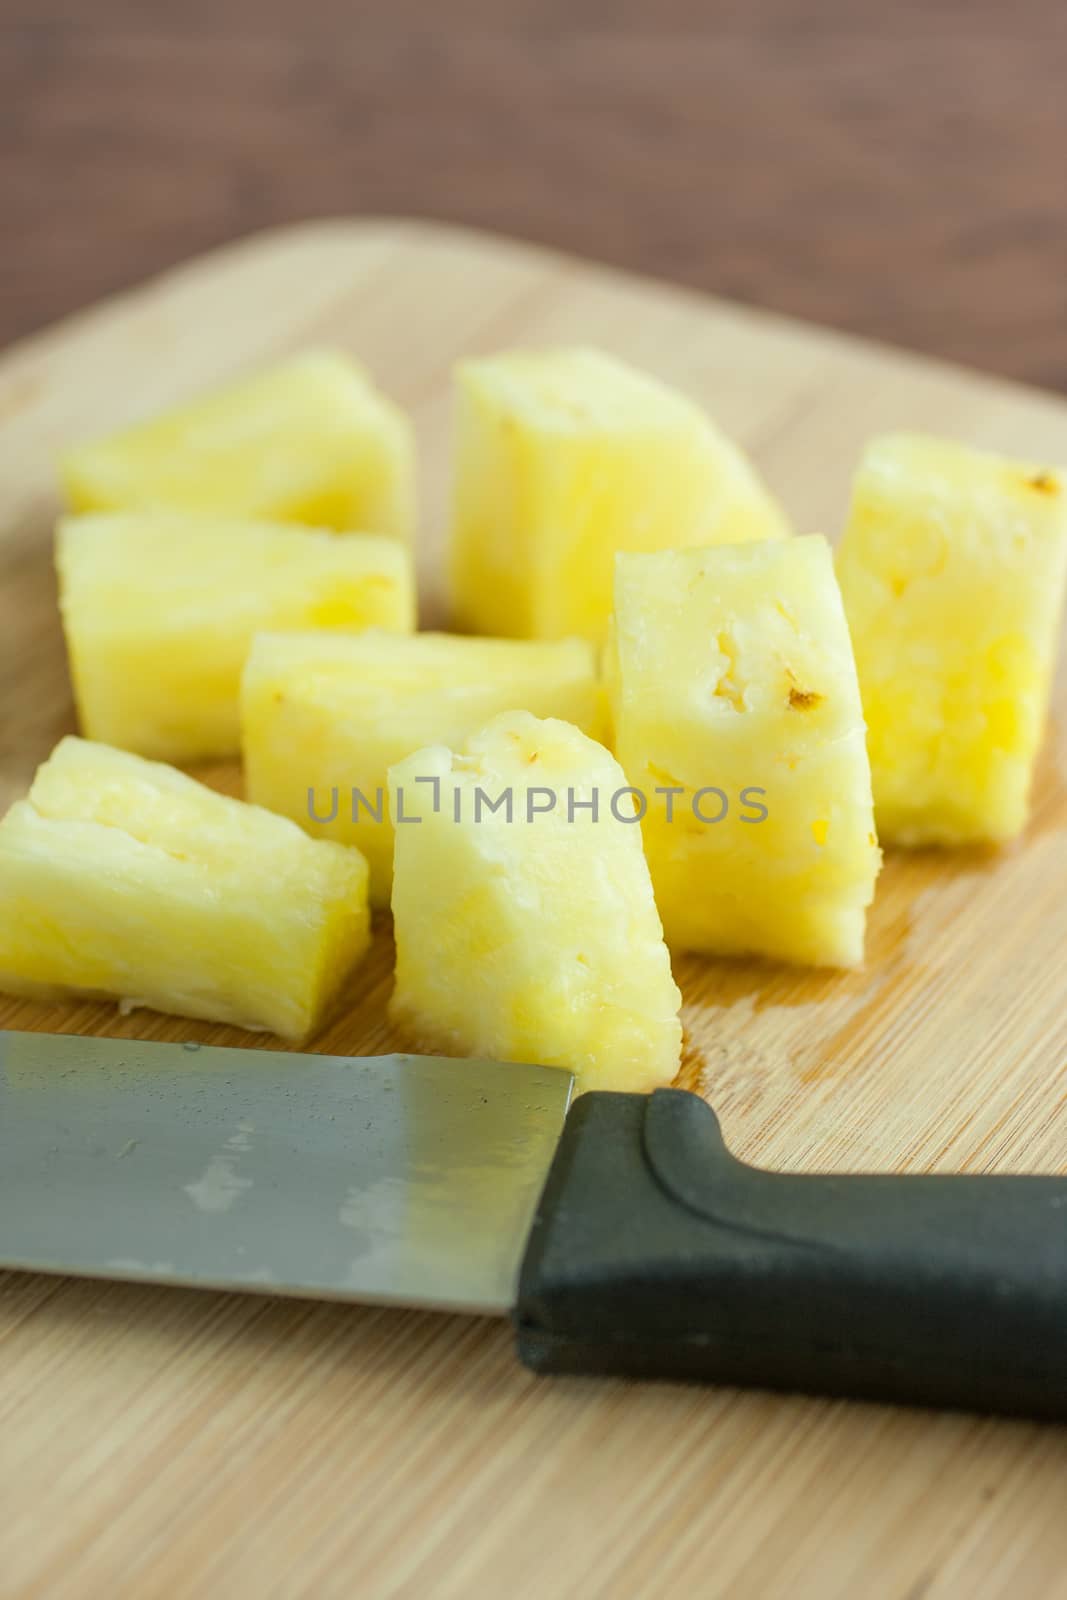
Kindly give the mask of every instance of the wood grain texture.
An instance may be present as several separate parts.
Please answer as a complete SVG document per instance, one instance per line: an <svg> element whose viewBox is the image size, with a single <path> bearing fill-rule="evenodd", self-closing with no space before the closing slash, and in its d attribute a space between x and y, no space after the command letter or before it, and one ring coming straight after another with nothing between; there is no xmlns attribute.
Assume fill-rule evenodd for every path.
<svg viewBox="0 0 1067 1600"><path fill-rule="evenodd" d="M1067 1433L1058 1429L753 1394L589 1381L537 1381L517 1368L506 1326L477 1320L8 1276L0 1284L0 1584L3 1600L231 1596L803 1596L928 1597L1062 1594L1067 1560ZM1067 460L1067 403L473 234L414 225L361 223L285 230L205 260L14 349L0 365L0 806L21 791L58 736L73 725L50 562L54 453L65 443L188 395L221 377L319 340L356 351L416 419L426 520L420 554L425 622L435 619L448 441L448 368L457 353L578 338L604 345L697 395L750 449L802 529L838 530L859 446L877 428L923 426L1033 457ZM867 969L839 976L689 959L677 963L690 1042L682 1080L709 1096L740 1154L791 1168L1067 1171L1067 1038L1063 970L1067 931L1067 677L1061 674L1027 840L1000 856L891 856L872 915ZM0 1004L0 1025L261 1045L235 1030L88 1005L62 1009L11 1001ZM392 947L382 928L346 1012L314 1047L363 1054L395 1047L386 1018Z"/></svg>
<svg viewBox="0 0 1067 1600"><path fill-rule="evenodd" d="M0 9L0 188L5 244L0 254L0 343L194 253L260 227L329 214L418 213L511 233L1067 391L1067 208L1063 203L1063 154L1067 146L1067 14L1058 0L900 0L881 6L842 0L485 0L360 0L186 0L178 7L129 0L5 0Z"/></svg>

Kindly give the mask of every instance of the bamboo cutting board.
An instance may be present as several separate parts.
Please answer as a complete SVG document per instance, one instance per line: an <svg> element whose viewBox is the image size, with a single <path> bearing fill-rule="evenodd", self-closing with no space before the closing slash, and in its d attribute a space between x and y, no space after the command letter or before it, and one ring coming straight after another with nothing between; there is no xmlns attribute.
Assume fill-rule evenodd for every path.
<svg viewBox="0 0 1067 1600"><path fill-rule="evenodd" d="M588 1380L537 1380L517 1367L503 1323L0 1274L0 1595L12 1597L398 1596L981 1596L1067 1593L1067 1432L1053 1428L765 1395ZM0 363L0 808L25 789L36 765L73 722L50 564L54 452L68 442L151 411L292 349L328 342L356 352L415 417L422 453L425 526L420 555L424 623L439 620L438 559L447 471L449 366L457 355L519 343L599 343L693 393L749 448L803 531L839 531L854 460L869 433L890 428L928 429L1033 458L1067 462L1067 402L498 241L420 223L334 222L266 235L191 265L17 348ZM682 1081L711 1098L738 1153L791 1168L1066 1171L1067 672L1061 672L1026 841L1002 855L890 857L872 916L865 971L822 976L738 963L678 961L689 1041ZM0 1026L263 1045L240 1031L90 1005L60 1009L0 999ZM349 1009L314 1048L359 1054L395 1048L386 1018L392 946L381 929Z"/></svg>

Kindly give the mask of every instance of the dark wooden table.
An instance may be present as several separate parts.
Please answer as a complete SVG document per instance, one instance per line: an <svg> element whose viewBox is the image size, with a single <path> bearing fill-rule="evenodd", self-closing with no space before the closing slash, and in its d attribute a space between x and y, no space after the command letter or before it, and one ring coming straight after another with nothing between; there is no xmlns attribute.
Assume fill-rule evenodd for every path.
<svg viewBox="0 0 1067 1600"><path fill-rule="evenodd" d="M216 243L272 223L334 213L419 213L488 226L1067 391L1067 7L1059 0L756 0L424 0L0 0L0 343Z"/></svg>

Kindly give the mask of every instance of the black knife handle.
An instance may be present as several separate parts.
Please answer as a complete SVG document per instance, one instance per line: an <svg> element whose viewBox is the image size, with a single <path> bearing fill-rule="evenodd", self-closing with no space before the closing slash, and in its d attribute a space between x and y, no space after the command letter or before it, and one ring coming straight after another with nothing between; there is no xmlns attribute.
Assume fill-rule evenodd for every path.
<svg viewBox="0 0 1067 1600"><path fill-rule="evenodd" d="M570 1113L543 1192L523 1262L515 1317L521 1358L537 1371L688 1379L1050 1418L1067 1418L1067 1178L1025 1176L788 1174L762 1171L738 1161L725 1147L716 1117L701 1098L683 1091L662 1090L649 1097L595 1092L580 1098Z"/></svg>

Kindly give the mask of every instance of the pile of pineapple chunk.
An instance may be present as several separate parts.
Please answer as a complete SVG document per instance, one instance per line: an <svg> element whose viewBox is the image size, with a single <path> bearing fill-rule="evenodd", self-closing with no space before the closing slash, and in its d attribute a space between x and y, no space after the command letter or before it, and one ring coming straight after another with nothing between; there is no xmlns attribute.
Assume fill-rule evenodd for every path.
<svg viewBox="0 0 1067 1600"><path fill-rule="evenodd" d="M859 965L884 842L903 846L1007 841L1022 832L1047 705L1067 570L1067 494L1057 473L922 436L876 439L861 460L837 561L822 536L796 534L745 456L692 401L602 352L569 349L501 354L459 366L449 569L454 633L415 632L413 431L407 417L344 355L312 352L174 412L70 451L61 466L68 507L55 541L61 610L82 737L65 738L0 824L0 989L27 996L101 997L304 1039L347 997L370 938L371 907L392 909L396 946L395 1020L423 1048L568 1067L582 1088L649 1089L675 1078L681 1053L680 1000L667 949L846 968ZM247 801L216 793L174 765L241 756Z"/></svg>

